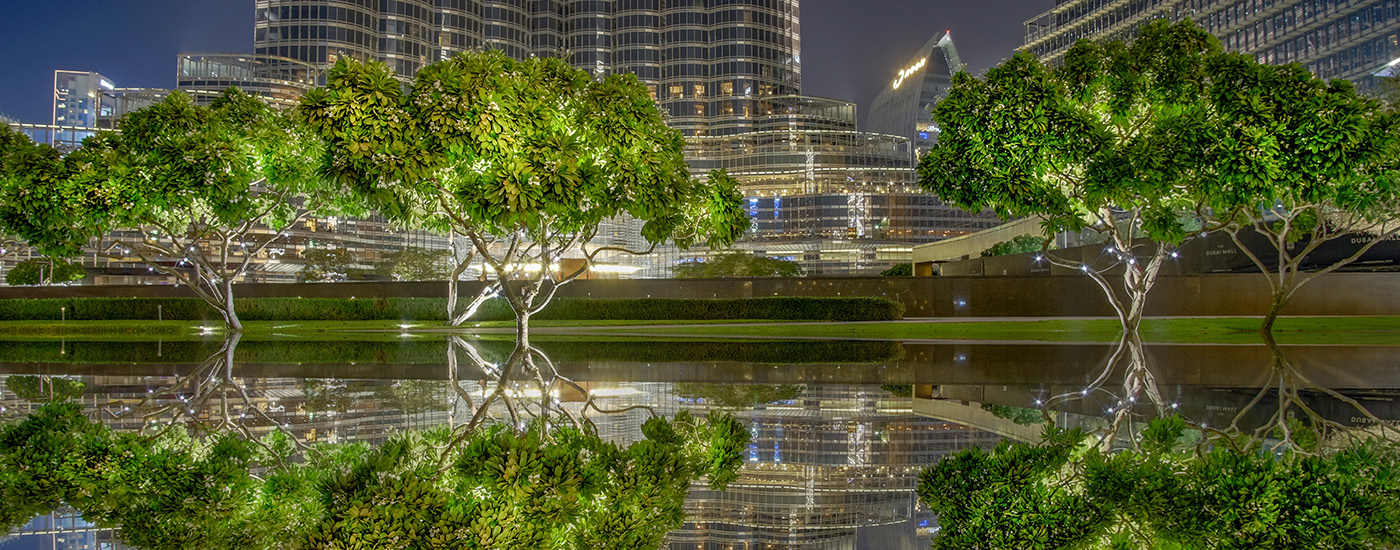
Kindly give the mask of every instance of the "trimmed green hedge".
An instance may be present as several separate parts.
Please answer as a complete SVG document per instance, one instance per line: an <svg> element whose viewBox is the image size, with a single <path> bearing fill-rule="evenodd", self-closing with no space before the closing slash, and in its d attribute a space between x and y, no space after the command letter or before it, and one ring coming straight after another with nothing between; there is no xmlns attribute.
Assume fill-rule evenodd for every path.
<svg viewBox="0 0 1400 550"><path fill-rule="evenodd" d="M777 364L848 363L882 363L903 357L903 345L890 341L748 341L742 342L674 341L659 345L654 342L615 341L544 341L535 342L555 362L714 362L723 361ZM235 363L292 364L333 364L355 362L389 364L443 365L446 361L447 343L441 340L413 340L400 342L241 341L235 351ZM18 364L29 363L76 364L114 363L197 363L220 351L221 340L166 342L107 342L79 341L5 342L0 347L0 362ZM515 345L506 341L474 342L488 359L500 361L507 358Z"/></svg>
<svg viewBox="0 0 1400 550"><path fill-rule="evenodd" d="M619 300L557 299L533 319L548 320L699 320L744 319L858 321L896 320L902 317L903 305L890 299L869 297L766 297L749 299L664 299L656 298ZM247 298L235 300L239 318L245 321L341 321L382 320L429 321L445 319L445 298L384 298L362 299L323 298ZM62 315L71 320L155 320L159 309L164 320L218 320L220 315L202 300L195 298L62 298L0 300L0 320L59 320ZM496 299L484 304L473 319L479 321L512 320L513 316L504 300Z"/></svg>

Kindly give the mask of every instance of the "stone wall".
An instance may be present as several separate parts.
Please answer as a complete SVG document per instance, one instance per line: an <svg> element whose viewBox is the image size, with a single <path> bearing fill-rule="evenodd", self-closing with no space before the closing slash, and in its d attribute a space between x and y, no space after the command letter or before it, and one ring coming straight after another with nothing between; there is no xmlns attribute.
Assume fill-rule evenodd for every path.
<svg viewBox="0 0 1400 550"><path fill-rule="evenodd" d="M839 277L789 278L578 280L561 289L558 296L603 299L642 298L744 298L774 296L883 296L905 303L907 317L955 316L1100 316L1113 315L1099 288L1086 276L1041 276L955 277ZM1153 316L1207 316L1262 315L1268 302L1267 282L1259 274L1213 274L1162 277L1150 295L1147 314ZM1302 288L1285 310L1284 315L1400 315L1400 273L1337 273L1324 276ZM343 283L263 284L238 285L234 293L240 297L444 297L447 288L444 282L349 282ZM165 285L134 286L0 287L0 299L75 297L160 297L193 296L187 289ZM464 281L460 286L461 294L474 295L480 283Z"/></svg>

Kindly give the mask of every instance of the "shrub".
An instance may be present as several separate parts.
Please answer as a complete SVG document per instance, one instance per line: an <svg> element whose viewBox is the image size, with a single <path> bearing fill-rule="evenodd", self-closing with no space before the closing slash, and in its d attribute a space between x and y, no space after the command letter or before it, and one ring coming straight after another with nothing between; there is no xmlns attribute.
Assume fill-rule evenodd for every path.
<svg viewBox="0 0 1400 550"><path fill-rule="evenodd" d="M546 320L702 320L747 319L852 321L893 320L901 318L904 305L888 299L871 297L766 297L749 299L667 299L655 298L618 300L558 299L533 319ZM235 301L241 319L248 321L342 321L387 320L440 321L445 319L445 298L244 298ZM0 320L58 320L64 315L71 320L155 320L159 312L164 320L218 320L219 314L198 298L59 298L0 300ZM513 316L504 300L496 299L483 304L473 321L513 320Z"/></svg>

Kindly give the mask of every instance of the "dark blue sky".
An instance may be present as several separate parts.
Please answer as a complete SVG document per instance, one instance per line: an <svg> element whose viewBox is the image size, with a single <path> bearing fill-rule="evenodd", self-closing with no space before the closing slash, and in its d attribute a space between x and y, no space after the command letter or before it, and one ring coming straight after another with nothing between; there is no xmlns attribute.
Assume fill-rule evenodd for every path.
<svg viewBox="0 0 1400 550"><path fill-rule="evenodd" d="M8 2L0 28L0 112L27 122L47 123L51 119L53 70L61 69L98 71L122 87L173 87L176 55L181 52L251 52L253 0L47 0ZM863 111L904 62L932 36L951 29L963 59L975 73L999 62L1022 42L1023 21L1053 6L1053 0L802 0L803 93L857 101Z"/></svg>

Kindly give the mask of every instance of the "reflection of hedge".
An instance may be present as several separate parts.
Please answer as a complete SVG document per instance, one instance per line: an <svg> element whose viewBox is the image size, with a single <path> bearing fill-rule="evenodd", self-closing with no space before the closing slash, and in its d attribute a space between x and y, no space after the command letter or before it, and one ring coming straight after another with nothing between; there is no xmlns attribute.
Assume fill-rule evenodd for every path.
<svg viewBox="0 0 1400 550"><path fill-rule="evenodd" d="M567 362L610 361L681 362L726 361L783 364L812 363L876 363L894 360L902 356L903 348L898 342L872 341L760 341L738 342L684 341L664 343L631 341L537 341L536 345L553 360ZM235 361L241 363L294 364L341 363L442 364L446 363L447 343L441 340L412 340L394 342L242 341L235 350ZM197 363L219 351L222 341L198 341L163 342L159 346L154 342L6 342L0 346L0 363ZM485 341L476 343L487 355L499 360L508 356L514 344L508 341Z"/></svg>
<svg viewBox="0 0 1400 550"><path fill-rule="evenodd" d="M675 383L672 391L678 396L691 399L704 399L708 404L729 408L743 408L795 400L804 390L806 386L793 384L731 384L709 383Z"/></svg>
<svg viewBox="0 0 1400 550"><path fill-rule="evenodd" d="M51 378L29 375L15 375L7 377L5 383L6 389L13 393L19 398L32 401L62 401L81 397L86 389L86 383L60 378Z"/></svg>
<svg viewBox="0 0 1400 550"><path fill-rule="evenodd" d="M632 299L624 300L556 299L546 309L531 318L545 320L689 320L733 319L830 320L838 321L889 320L902 318L903 304L883 298L865 297L768 297L748 299ZM443 320L445 316L445 298L384 298L362 299L318 298L248 298L235 300L239 317L245 321L272 320L319 320L342 321L369 320ZM0 300L0 320L59 320L62 315L71 320L154 320L159 316L167 320L218 320L220 316L203 301L195 298L61 298ZM511 320L513 316L504 301L497 299L485 303L473 319L478 321Z"/></svg>
<svg viewBox="0 0 1400 550"><path fill-rule="evenodd" d="M991 404L982 404L980 408L991 413L998 418L1011 421L1016 424L1026 426L1040 424L1045 422L1044 415L1038 410L1011 406Z"/></svg>

